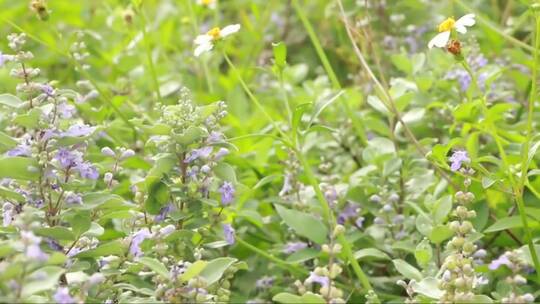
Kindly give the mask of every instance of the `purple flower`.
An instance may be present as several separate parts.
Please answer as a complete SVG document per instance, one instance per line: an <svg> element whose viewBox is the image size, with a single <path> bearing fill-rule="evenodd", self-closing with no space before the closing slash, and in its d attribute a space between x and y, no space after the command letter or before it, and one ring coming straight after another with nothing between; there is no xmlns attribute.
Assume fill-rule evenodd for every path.
<svg viewBox="0 0 540 304"><path fill-rule="evenodd" d="M264 276L257 280L256 283L256 287L262 289L266 289L271 288L273 284L275 279L274 277Z"/></svg>
<svg viewBox="0 0 540 304"><path fill-rule="evenodd" d="M283 196L289 193L293 190L292 181L292 174L288 173L287 173L284 178L284 180L282 188L280 192L279 193L280 196Z"/></svg>
<svg viewBox="0 0 540 304"><path fill-rule="evenodd" d="M504 254L497 258L497 259L492 261L489 265L489 269L491 270L495 270L502 266L503 265L510 267L512 266L512 263L505 254Z"/></svg>
<svg viewBox="0 0 540 304"><path fill-rule="evenodd" d="M225 206L230 204L234 199L235 189L231 182L224 182L220 188L218 190L221 194L221 204Z"/></svg>
<svg viewBox="0 0 540 304"><path fill-rule="evenodd" d="M91 163L87 162L83 162L79 164L76 167L81 177L90 179L95 180L99 177L99 173L98 171Z"/></svg>
<svg viewBox="0 0 540 304"><path fill-rule="evenodd" d="M56 161L57 160L61 167L65 169L76 165L81 162L82 162L82 154L78 151L71 151L65 148L60 148L57 153L55 157Z"/></svg>
<svg viewBox="0 0 540 304"><path fill-rule="evenodd" d="M62 118L67 119L71 118L76 112L76 107L66 102L65 102L63 103L58 104L57 109L57 110Z"/></svg>
<svg viewBox="0 0 540 304"><path fill-rule="evenodd" d="M21 231L21 239L25 245L25 253L28 258L43 262L48 259L48 255L42 251L39 245L41 242L41 238L36 236L30 231Z"/></svg>
<svg viewBox="0 0 540 304"><path fill-rule="evenodd" d="M207 139L207 142L210 143L214 143L221 142L223 137L223 134L221 133L216 131L212 131L209 135Z"/></svg>
<svg viewBox="0 0 540 304"><path fill-rule="evenodd" d="M203 159L208 157L212 151L214 147L208 146L197 149L192 150L188 157L184 160L185 163L189 163L194 161L195 160L200 158Z"/></svg>
<svg viewBox="0 0 540 304"><path fill-rule="evenodd" d="M348 203L339 215L337 220L339 224L343 225L348 219L357 217L359 209L358 207L353 204L349 203Z"/></svg>
<svg viewBox="0 0 540 304"><path fill-rule="evenodd" d="M54 250L55 251L63 251L63 247L55 240L51 238L46 238L46 240L45 240L50 249Z"/></svg>
<svg viewBox="0 0 540 304"><path fill-rule="evenodd" d="M462 163L466 163L466 164L470 162L470 160L466 151L460 150L456 150L448 160L452 162L451 167L451 171L456 171L460 169L462 165Z"/></svg>
<svg viewBox="0 0 540 304"><path fill-rule="evenodd" d="M130 248L130 253L136 257L140 257L143 253L140 247L141 243L146 239L151 237L151 233L149 232L148 228L143 228L134 234L131 241Z"/></svg>
<svg viewBox="0 0 540 304"><path fill-rule="evenodd" d="M173 204L167 204L167 205L161 208L159 214L155 216L155 222L160 222L164 220L168 214L172 211L174 207Z"/></svg>
<svg viewBox="0 0 540 304"><path fill-rule="evenodd" d="M59 304L69 304L77 302L70 296L68 287L59 287L53 297L56 303Z"/></svg>
<svg viewBox="0 0 540 304"><path fill-rule="evenodd" d="M61 133L62 138L63 137L81 137L86 136L90 134L95 131L96 127L90 127L89 125L83 124L75 124L71 126L70 126L67 131Z"/></svg>
<svg viewBox="0 0 540 304"><path fill-rule="evenodd" d="M329 283L329 278L325 276L320 276L314 273L315 272L310 272L310 275L306 280L307 283L317 283L321 285L323 287L328 287Z"/></svg>
<svg viewBox="0 0 540 304"><path fill-rule="evenodd" d="M224 224L222 225L225 241L230 245L236 244L235 243L235 229L229 224Z"/></svg>
<svg viewBox="0 0 540 304"><path fill-rule="evenodd" d="M72 193L74 192L70 192L66 195L65 200L66 204L71 205L81 205L84 203L80 194Z"/></svg>
<svg viewBox="0 0 540 304"><path fill-rule="evenodd" d="M28 246L27 246L25 254L29 259L33 259L38 261L43 262L48 260L48 255L42 251L39 245L40 244L32 244Z"/></svg>
<svg viewBox="0 0 540 304"><path fill-rule="evenodd" d="M307 247L307 244L303 242L288 242L283 250L283 252L287 254L291 254L298 251L303 249Z"/></svg>
<svg viewBox="0 0 540 304"><path fill-rule="evenodd" d="M215 160L220 160L224 157L229 154L229 150L226 148L221 147L215 155Z"/></svg>
<svg viewBox="0 0 540 304"><path fill-rule="evenodd" d="M31 154L31 147L27 142L23 142L14 148L10 150L7 152L7 156L13 157L18 156L30 156Z"/></svg>
<svg viewBox="0 0 540 304"><path fill-rule="evenodd" d="M47 84L42 84L41 87L42 92L48 96L53 96L54 90L54 89L51 85Z"/></svg>
<svg viewBox="0 0 540 304"><path fill-rule="evenodd" d="M363 217L358 217L355 222L355 224L358 228L362 228L363 226L363 222L364 224L365 218Z"/></svg>

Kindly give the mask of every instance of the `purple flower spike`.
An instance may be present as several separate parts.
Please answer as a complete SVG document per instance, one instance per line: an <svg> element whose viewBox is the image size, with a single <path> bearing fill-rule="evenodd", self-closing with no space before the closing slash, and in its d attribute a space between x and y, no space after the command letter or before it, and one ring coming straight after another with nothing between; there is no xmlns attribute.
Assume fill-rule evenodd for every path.
<svg viewBox="0 0 540 304"><path fill-rule="evenodd" d="M225 239L228 244L231 245L235 244L235 229L229 224L223 224L222 226Z"/></svg>
<svg viewBox="0 0 540 304"><path fill-rule="evenodd" d="M81 162L82 162L82 156L80 152L76 151L71 151L65 148L60 148L62 149L59 149L55 157L56 161L57 160L61 167L65 169L69 167L72 167Z"/></svg>
<svg viewBox="0 0 540 304"><path fill-rule="evenodd" d="M452 163L451 164L451 169L452 171L456 171L460 169L463 163L467 164L470 163L470 159L468 156L467 152L462 150L457 150L459 151L455 151L449 159Z"/></svg>
<svg viewBox="0 0 540 304"><path fill-rule="evenodd" d="M235 189L231 182L224 182L220 188L218 190L221 194L221 204L225 206L230 204L234 199Z"/></svg>

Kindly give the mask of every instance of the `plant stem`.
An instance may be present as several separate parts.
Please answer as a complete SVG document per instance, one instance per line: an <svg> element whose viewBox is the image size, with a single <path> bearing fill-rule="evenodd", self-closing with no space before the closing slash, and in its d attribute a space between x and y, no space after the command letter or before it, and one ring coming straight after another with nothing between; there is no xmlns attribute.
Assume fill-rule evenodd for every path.
<svg viewBox="0 0 540 304"><path fill-rule="evenodd" d="M143 38L145 46L145 51L148 63L148 66L154 87L155 92L158 100L161 103L162 99L160 91L160 87L155 67L152 57L152 49L148 38L147 31L147 18L141 6L140 10L141 20L141 31L143 35ZM152 111L154 107L154 102L151 98L149 110Z"/></svg>
<svg viewBox="0 0 540 304"><path fill-rule="evenodd" d="M330 63L318 38L308 19L305 15L302 8L298 5L298 0L292 0L292 3L296 12L308 34L312 43L321 62L331 82L334 89L339 90L342 88L340 83ZM367 145L367 138L363 124L355 115L349 106L346 99L341 99L343 100L342 104L343 110L350 120L357 136L364 146Z"/></svg>
<svg viewBox="0 0 540 304"><path fill-rule="evenodd" d="M226 53L223 51L223 55L226 61L240 83L245 92L249 98L257 107L278 132L282 136L284 140L289 141L289 137L281 130L275 121L268 113L259 101L251 91L247 85L244 81L238 70L232 62Z"/></svg>
<svg viewBox="0 0 540 304"><path fill-rule="evenodd" d="M304 169L307 178L309 183L313 188L315 192L317 198L323 210L323 217L326 221L330 223L334 223L336 221L333 217L332 212L326 199L320 188L317 180L309 164L304 156L301 151L297 151L297 156ZM349 243L346 239L343 234L338 235L338 240L342 247L347 259L351 264L356 276L360 281L362 285L366 290L366 292L373 289L366 275L360 266L353 254ZM335 225L330 225L330 227L334 227Z"/></svg>
<svg viewBox="0 0 540 304"><path fill-rule="evenodd" d="M396 119L403 127L405 134L413 144L417 150L427 161L431 163L433 167L439 174L443 178L455 189L459 188L445 172L435 163L427 157L427 152L419 142L408 126L403 120L399 111L396 107L394 102L390 94L381 83L370 68L362 53L356 44L350 28L349 22L346 16L341 0L337 0L337 1L347 34L351 42L354 51L360 62L362 67L364 68L375 85L384 98L383 104L396 118Z"/></svg>

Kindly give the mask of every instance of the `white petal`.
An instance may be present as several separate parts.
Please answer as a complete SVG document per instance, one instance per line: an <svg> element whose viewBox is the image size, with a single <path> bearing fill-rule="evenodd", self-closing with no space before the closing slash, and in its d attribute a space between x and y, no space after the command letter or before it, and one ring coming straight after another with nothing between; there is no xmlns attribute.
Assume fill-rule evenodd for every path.
<svg viewBox="0 0 540 304"><path fill-rule="evenodd" d="M442 48L446 46L450 37L450 31L446 31L438 34L428 43L428 47L431 48L435 46L436 47Z"/></svg>
<svg viewBox="0 0 540 304"><path fill-rule="evenodd" d="M194 51L194 56L199 57L202 53L207 52L213 49L213 44L211 43L205 43L207 44L202 44L196 47Z"/></svg>
<svg viewBox="0 0 540 304"><path fill-rule="evenodd" d="M455 30L460 33L463 34L465 34L467 31L466 27L462 25L458 25L460 26L455 26Z"/></svg>
<svg viewBox="0 0 540 304"><path fill-rule="evenodd" d="M205 34L204 35L200 35L195 38L194 43L198 45L206 44L213 40L213 37L209 35Z"/></svg>
<svg viewBox="0 0 540 304"><path fill-rule="evenodd" d="M475 23L475 15L473 14L468 14L463 16L456 21L454 26L457 28L466 26L469 27L474 25Z"/></svg>
<svg viewBox="0 0 540 304"><path fill-rule="evenodd" d="M239 25L241 24L236 24L232 25L229 25L225 27L220 31L220 35L221 37L225 37L234 33L238 32L241 26Z"/></svg>

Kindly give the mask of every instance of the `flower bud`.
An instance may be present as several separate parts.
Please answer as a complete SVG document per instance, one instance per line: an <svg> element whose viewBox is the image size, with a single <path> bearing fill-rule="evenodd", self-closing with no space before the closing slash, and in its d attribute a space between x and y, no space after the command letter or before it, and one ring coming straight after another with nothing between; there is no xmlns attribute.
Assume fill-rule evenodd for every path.
<svg viewBox="0 0 540 304"><path fill-rule="evenodd" d="M129 149L128 149L123 152L122 153L120 159L124 160L125 159L126 159L135 155L135 152L133 150Z"/></svg>
<svg viewBox="0 0 540 304"><path fill-rule="evenodd" d="M343 233L344 231L345 233L345 227L342 225L338 225L340 224L336 225L333 232L334 236L335 237Z"/></svg>
<svg viewBox="0 0 540 304"><path fill-rule="evenodd" d="M115 157L116 155L114 151L109 147L103 147L101 150L101 152L104 156Z"/></svg>
<svg viewBox="0 0 540 304"><path fill-rule="evenodd" d="M103 177L104 182L108 184L109 183L111 182L113 178L113 174L110 172L108 172L104 174L104 179Z"/></svg>

